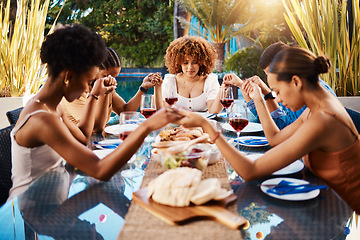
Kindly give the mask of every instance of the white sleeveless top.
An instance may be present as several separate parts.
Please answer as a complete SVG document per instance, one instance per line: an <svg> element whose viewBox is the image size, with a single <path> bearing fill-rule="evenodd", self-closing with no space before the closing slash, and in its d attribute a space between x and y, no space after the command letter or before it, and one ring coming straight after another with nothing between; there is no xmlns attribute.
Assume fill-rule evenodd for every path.
<svg viewBox="0 0 360 240"><path fill-rule="evenodd" d="M164 81L162 85L162 93L163 101L165 101L165 91L168 91L168 89L174 89L177 93L178 101L174 105L178 107L181 107L187 110L196 111L207 111L207 101L216 99L216 97L220 89L220 85L219 84L217 74L211 73L206 77L203 92L202 94L196 97L192 98L187 98L182 96L178 94L177 87L176 79L174 74L165 74Z"/></svg>
<svg viewBox="0 0 360 240"><path fill-rule="evenodd" d="M31 148L24 147L19 145L16 141L14 137L16 133L26 122L31 116L36 114L40 112L47 112L43 110L39 110L29 114L22 120L20 124L13 129L10 134L11 139L12 143L12 179L13 185L9 192L9 196L8 200L12 199L14 196L18 195L26 190L30 183L31 183L40 176L50 170L56 167L62 163L62 157L54 150L46 144L42 146Z"/></svg>

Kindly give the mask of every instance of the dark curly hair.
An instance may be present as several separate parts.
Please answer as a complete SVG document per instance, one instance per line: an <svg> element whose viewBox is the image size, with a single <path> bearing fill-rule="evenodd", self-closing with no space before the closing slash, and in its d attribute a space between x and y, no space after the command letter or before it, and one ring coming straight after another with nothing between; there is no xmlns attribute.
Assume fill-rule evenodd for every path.
<svg viewBox="0 0 360 240"><path fill-rule="evenodd" d="M318 75L329 71L331 64L328 58L324 56L320 56L316 57L313 53L308 50L302 48L296 47L288 47L278 53L275 57L271 63L269 70L270 73L274 73L278 75L277 78L280 81L285 81L290 82L294 75L307 80L310 84L315 85L317 84L319 80Z"/></svg>
<svg viewBox="0 0 360 240"><path fill-rule="evenodd" d="M216 52L214 48L208 41L201 37L192 36L188 37L183 37L173 40L170 44L166 51L165 60L165 64L168 69L169 73L173 74L182 73L181 64L184 62L185 56L190 56L196 60L200 66L198 75L203 75L211 73L214 69L215 63L217 56Z"/></svg>
<svg viewBox="0 0 360 240"><path fill-rule="evenodd" d="M78 74L80 74L90 69L95 66L98 66L103 63L107 55L104 40L97 34L92 32L85 27L78 24L71 25L73 26L68 25L55 30L52 34L48 35L42 45L40 55L42 62L47 64L49 73L51 76L55 77L64 70L71 70Z"/></svg>

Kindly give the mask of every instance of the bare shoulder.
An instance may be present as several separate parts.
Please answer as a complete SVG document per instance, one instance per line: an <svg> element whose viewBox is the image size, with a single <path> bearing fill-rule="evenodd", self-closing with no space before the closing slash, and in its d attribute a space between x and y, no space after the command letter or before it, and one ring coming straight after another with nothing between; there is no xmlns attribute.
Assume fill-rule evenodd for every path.
<svg viewBox="0 0 360 240"><path fill-rule="evenodd" d="M52 137L57 136L57 134L63 132L64 129L66 129L65 125L62 122L59 114L50 113L43 111L45 112L40 112L33 115L28 119L24 125L20 128L16 134L16 140L21 146L28 147L35 147L44 144L44 139L48 139L50 135Z"/></svg>

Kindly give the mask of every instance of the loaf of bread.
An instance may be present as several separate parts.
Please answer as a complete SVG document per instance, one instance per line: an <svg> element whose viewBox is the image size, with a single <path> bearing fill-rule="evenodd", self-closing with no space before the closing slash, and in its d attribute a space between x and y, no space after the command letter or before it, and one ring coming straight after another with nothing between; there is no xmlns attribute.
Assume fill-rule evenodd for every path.
<svg viewBox="0 0 360 240"><path fill-rule="evenodd" d="M221 200L231 195L233 192L222 188L218 178L210 178L201 180L202 171L193 168L181 167L175 169L170 169L151 181L148 186L148 197L152 197L155 202L175 207L182 207L189 206L191 201L196 205L200 205L212 200Z"/></svg>

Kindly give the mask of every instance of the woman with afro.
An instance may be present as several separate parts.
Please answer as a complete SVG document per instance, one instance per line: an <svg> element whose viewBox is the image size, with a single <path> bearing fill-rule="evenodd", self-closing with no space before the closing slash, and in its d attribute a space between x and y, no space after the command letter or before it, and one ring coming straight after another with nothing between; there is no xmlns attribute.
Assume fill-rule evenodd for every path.
<svg viewBox="0 0 360 240"><path fill-rule="evenodd" d="M111 153L101 160L86 146L93 130L95 115L95 105L102 95L114 90L115 84L110 77L101 78L96 80L89 94L85 118L81 120L77 126L64 116L58 107L60 102L63 97L70 102L75 100L84 92L97 76L100 64L104 62L106 55L104 40L97 34L78 24L58 29L46 37L42 45L40 56L43 63L47 64L48 78L39 92L27 104L22 111L16 124L11 133L12 147L12 177L13 185L10 191L9 199L25 191L31 183L43 174L57 167L61 167L64 160L81 171L94 178L105 181L110 179L133 155L142 144L145 137L151 132L162 127L172 121L177 121L181 117L172 109L166 108L159 111L144 122L135 130Z"/></svg>
<svg viewBox="0 0 360 240"><path fill-rule="evenodd" d="M219 113L224 108L220 103L220 87L218 81L217 75L212 73L215 64L216 56L217 56L215 50L211 44L203 38L194 36L183 37L173 40L167 49L165 59L165 64L170 74L165 75L162 87L162 94L164 102L167 95L167 91L174 91L178 100L174 105L192 111L208 111L211 113ZM164 105L168 105L165 101Z"/></svg>

